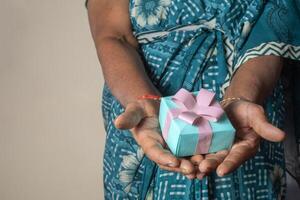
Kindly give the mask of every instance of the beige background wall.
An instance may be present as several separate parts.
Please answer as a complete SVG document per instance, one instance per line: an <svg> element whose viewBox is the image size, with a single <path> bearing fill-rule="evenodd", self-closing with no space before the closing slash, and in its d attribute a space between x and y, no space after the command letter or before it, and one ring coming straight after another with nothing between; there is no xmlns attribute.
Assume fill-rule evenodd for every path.
<svg viewBox="0 0 300 200"><path fill-rule="evenodd" d="M102 156L105 133L102 125L100 109L100 99L102 84L101 72L89 31L86 11L84 7L84 0L1 0L0 11L0 200L91 200L102 199Z"/></svg>

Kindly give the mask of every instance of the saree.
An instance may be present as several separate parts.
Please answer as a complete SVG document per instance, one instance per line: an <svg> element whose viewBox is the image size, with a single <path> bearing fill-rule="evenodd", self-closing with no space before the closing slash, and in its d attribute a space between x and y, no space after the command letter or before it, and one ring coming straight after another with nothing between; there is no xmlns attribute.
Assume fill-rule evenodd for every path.
<svg viewBox="0 0 300 200"><path fill-rule="evenodd" d="M224 92L236 70L244 63L253 58L265 55L273 55L295 60L300 60L300 0L171 0L129 0L129 10L132 30L139 43L139 53L143 61L147 74L163 96L174 95L181 87L193 92L203 88L214 91L218 99L222 99ZM283 143L274 143L262 140L257 154L242 165L232 173L223 177L218 177L215 172L201 180L196 179L190 180L181 174L160 169L157 165L146 157L142 150L137 144L129 131L116 129L112 121L125 110L120 103L112 94L108 86L104 84L102 99L102 110L106 133L106 142L103 162L105 195L105 199L143 199L168 200L242 199L283 199L285 194L286 186L284 152ZM269 122L282 129L285 116L285 107L284 84L279 80L272 94L266 99L264 106Z"/></svg>

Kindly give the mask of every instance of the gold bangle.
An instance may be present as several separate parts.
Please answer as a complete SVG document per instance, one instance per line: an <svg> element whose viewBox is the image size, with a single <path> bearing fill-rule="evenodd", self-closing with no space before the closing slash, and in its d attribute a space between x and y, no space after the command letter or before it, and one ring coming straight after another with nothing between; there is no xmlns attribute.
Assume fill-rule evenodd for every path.
<svg viewBox="0 0 300 200"><path fill-rule="evenodd" d="M224 107L225 104L226 106L226 103L231 103L231 102L243 100L242 98L238 97L229 97L231 98L226 98L220 101L221 106Z"/></svg>

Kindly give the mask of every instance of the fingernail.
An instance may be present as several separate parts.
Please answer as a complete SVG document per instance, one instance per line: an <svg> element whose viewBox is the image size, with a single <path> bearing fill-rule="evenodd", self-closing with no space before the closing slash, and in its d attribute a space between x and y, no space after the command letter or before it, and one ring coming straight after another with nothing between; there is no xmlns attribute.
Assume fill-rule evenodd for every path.
<svg viewBox="0 0 300 200"><path fill-rule="evenodd" d="M188 173L188 170L184 168L181 168L182 173Z"/></svg>
<svg viewBox="0 0 300 200"><path fill-rule="evenodd" d="M192 169L184 168L185 167L181 168L181 172L184 174L189 174L193 171L190 170Z"/></svg>
<svg viewBox="0 0 300 200"><path fill-rule="evenodd" d="M223 171L222 170L218 170L217 173L217 174L219 177L223 177L225 175Z"/></svg>

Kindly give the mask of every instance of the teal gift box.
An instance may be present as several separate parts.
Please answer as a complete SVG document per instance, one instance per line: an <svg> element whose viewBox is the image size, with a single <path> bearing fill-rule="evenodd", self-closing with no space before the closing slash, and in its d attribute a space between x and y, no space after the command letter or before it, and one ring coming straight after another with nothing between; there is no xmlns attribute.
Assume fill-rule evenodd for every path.
<svg viewBox="0 0 300 200"><path fill-rule="evenodd" d="M202 89L198 92L190 92L184 89L180 89L174 96L165 97L161 98L159 117L159 121L163 136L163 137L172 153L176 156L181 157L202 154L212 153L231 148L235 135L235 130L219 103L214 97L216 95L208 90Z"/></svg>

